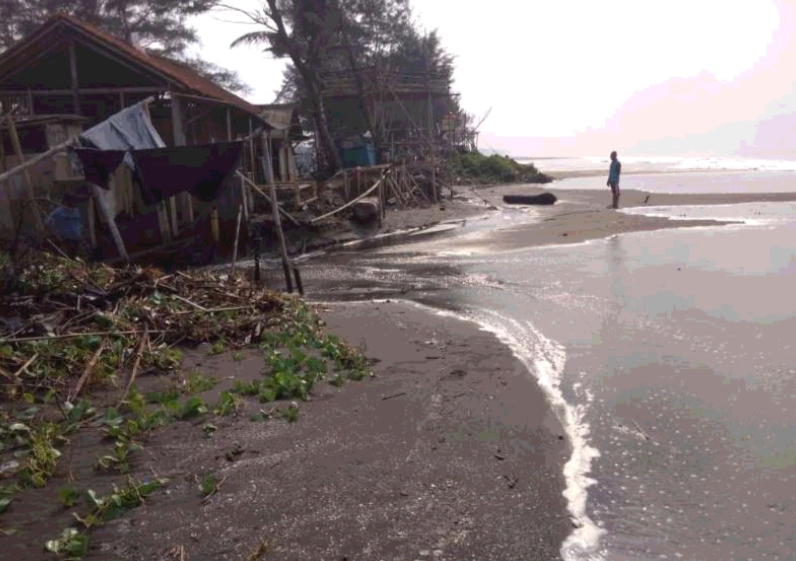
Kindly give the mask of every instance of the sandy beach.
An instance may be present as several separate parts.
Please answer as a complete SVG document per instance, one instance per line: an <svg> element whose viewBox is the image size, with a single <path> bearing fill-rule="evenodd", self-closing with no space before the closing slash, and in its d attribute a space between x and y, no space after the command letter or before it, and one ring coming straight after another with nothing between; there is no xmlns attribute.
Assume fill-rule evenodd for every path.
<svg viewBox="0 0 796 561"><path fill-rule="evenodd" d="M134 478L169 477L167 491L153 495L143 506L93 532L88 560L211 559L215 560L266 559L503 560L507 559L560 560L560 547L574 527L565 499L564 467L573 449L537 380L506 344L471 323L439 316L410 304L393 301L367 301L343 304L325 304L322 313L330 330L362 349L371 364L374 377L337 388L329 384L317 385L295 424L276 417L263 424L248 419L261 405L247 401L236 417L218 418L213 439L206 439L199 424L177 423L155 433L131 464ZM506 250L575 243L624 233L719 225L715 220L678 220L621 213L606 208L608 190L556 190L555 183L542 188L518 185L476 189L460 188L455 198L420 210L388 212L383 231L402 232L444 222L467 222L526 211L502 203L503 194L555 192L561 201L553 207L536 207L534 220L490 232L489 243ZM221 382L206 398L211 402L235 380L256 379L263 370L263 355L252 350L234 359L228 353L212 357L199 351L184 366ZM19 530L13 551L0 552L0 559L42 560L41 537L56 535L67 520L63 511L55 507L43 517L40 509L16 512ZM626 207L758 203L796 201L796 193L674 195L626 190L621 201ZM202 473L214 473L223 479L223 486L207 501L196 490ZM326 265L306 269L309 292L329 284ZM90 472L92 459L74 469ZM44 493L39 500L55 504L55 498ZM374 296L363 292L352 299L367 300Z"/></svg>
<svg viewBox="0 0 796 561"><path fill-rule="evenodd" d="M171 559L169 552L183 545L188 559L241 560L267 541L266 559L391 559L555 560L571 525L564 508L562 468L569 452L560 424L546 405L543 394L522 365L500 341L471 324L437 317L405 303L330 306L323 313L329 329L361 347L373 363L373 378L338 389L324 384L302 408L299 421L292 424L276 418L263 425L245 420L251 411L241 411L239 419L221 419L213 441L203 438L201 428L176 424L151 437L134 473L171 477L167 493L155 495L143 506L97 530L91 540L98 545L86 560L124 559L129 560ZM233 363L227 356L201 360L200 371L220 377L258 375L256 357ZM208 502L196 492L195 476L211 470L225 479L222 489ZM0 557L19 561L41 559L40 548ZM241 451L232 462L224 453L234 449ZM34 532L41 524L30 521L25 531Z"/></svg>

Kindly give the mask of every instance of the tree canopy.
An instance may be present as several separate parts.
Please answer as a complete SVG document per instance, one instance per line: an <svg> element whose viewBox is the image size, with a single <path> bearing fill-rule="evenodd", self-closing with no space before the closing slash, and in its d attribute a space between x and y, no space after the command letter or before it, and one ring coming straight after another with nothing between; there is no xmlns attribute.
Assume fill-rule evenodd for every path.
<svg viewBox="0 0 796 561"><path fill-rule="evenodd" d="M322 92L324 74L331 71L354 71L353 76L359 76L358 70L375 67L387 72L435 72L452 79L454 58L444 50L436 32L424 33L415 22L409 0L265 0L259 11L246 11L233 6L221 4L224 8L243 14L251 22L257 24L256 29L239 37L231 46L250 45L258 46L275 57L288 60L278 101L298 103L303 113L318 125L318 144L333 162L336 158L334 146L326 121ZM364 86L360 77L356 79L362 101L360 110L372 133L377 134L364 99Z"/></svg>
<svg viewBox="0 0 796 561"><path fill-rule="evenodd" d="M245 92L248 88L235 73L188 54L188 48L199 43L196 31L187 24L188 18L206 13L217 4L218 0L0 0L0 50L4 50L35 29L56 13L66 13L89 23L110 34L140 46L154 54L186 63L198 72L221 86L234 91Z"/></svg>

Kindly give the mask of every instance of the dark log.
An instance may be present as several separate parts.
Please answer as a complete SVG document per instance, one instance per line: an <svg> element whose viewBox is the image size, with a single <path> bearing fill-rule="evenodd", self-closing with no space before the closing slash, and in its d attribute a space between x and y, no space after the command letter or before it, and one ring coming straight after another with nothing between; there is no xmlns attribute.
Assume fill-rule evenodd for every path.
<svg viewBox="0 0 796 561"><path fill-rule="evenodd" d="M554 194L547 192L536 195L505 195L503 198L503 202L507 204L534 205L552 205L557 202L557 198Z"/></svg>

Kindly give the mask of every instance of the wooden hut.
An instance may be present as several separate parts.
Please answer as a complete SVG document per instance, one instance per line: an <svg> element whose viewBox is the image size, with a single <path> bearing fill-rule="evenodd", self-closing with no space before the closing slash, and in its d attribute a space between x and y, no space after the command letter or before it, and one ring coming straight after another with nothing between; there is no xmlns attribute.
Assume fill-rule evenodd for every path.
<svg viewBox="0 0 796 561"><path fill-rule="evenodd" d="M0 173L13 168L20 158L27 160L134 104L149 98L150 120L166 144L174 147L255 137L258 130L266 126L261 117L261 109L215 84L188 67L140 49L73 17L58 14L0 56L0 109L6 118L0 141ZM195 220L208 214L208 203L202 203L185 192L153 208L147 207L133 186L129 170L123 165L116 172L106 199L115 222L125 226L119 228L125 243L133 251L168 242L195 226ZM0 187L0 224L11 229L20 215L30 218L22 209L21 200L46 199L59 189L82 181L63 154L51 161L44 161ZM247 197L242 189L226 194L209 205L217 211L221 229L234 223L239 206ZM103 233L95 204L88 201L85 211L92 228L92 241L100 245L107 236L107 225ZM41 215L48 210L39 204ZM252 155L245 161L254 162Z"/></svg>

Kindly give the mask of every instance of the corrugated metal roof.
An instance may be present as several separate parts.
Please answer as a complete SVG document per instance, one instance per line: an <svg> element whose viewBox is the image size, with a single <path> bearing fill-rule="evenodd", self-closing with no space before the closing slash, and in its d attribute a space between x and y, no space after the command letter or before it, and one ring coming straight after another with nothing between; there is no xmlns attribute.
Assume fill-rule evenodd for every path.
<svg viewBox="0 0 796 561"><path fill-rule="evenodd" d="M34 60L40 54L45 53L61 42L58 36L53 42L53 35L58 35L63 29L67 29L97 43L162 78L167 82L179 93L188 93L205 97L233 106L247 113L259 117L261 111L258 107L217 85L194 70L186 66L143 51L126 42L74 17L64 14L56 14L40 27L13 46L0 56L0 83L8 73Z"/></svg>

